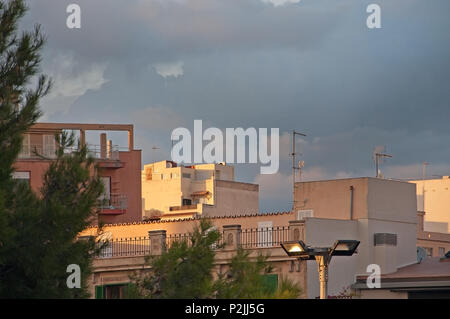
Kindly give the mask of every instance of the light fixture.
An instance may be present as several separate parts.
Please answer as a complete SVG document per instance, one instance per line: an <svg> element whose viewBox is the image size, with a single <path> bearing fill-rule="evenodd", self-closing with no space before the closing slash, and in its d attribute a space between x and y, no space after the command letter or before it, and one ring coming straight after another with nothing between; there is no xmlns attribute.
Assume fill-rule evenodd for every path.
<svg viewBox="0 0 450 319"><path fill-rule="evenodd" d="M290 241L292 242L287 242L281 243L282 248L284 249L288 256L295 257L299 257L303 259L302 257L306 257L308 259L309 255L308 250L309 252L309 249L305 244L303 241Z"/></svg>
<svg viewBox="0 0 450 319"><path fill-rule="evenodd" d="M318 267L320 286L320 299L327 299L328 297L327 287L328 277L328 266L331 260L332 256L352 256L355 252L360 242L356 240L336 240L332 247L309 247L301 240L299 241L293 241L281 243L282 248L284 249L288 256L295 257L304 260L316 260Z"/></svg>
<svg viewBox="0 0 450 319"><path fill-rule="evenodd" d="M336 256L349 256L353 255L360 242L355 240L337 240L331 249L331 255Z"/></svg>

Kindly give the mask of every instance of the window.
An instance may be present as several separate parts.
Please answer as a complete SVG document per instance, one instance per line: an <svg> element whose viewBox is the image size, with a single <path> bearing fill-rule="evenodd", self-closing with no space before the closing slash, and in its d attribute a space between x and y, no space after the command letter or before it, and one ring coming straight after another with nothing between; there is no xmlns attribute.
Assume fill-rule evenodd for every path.
<svg viewBox="0 0 450 319"><path fill-rule="evenodd" d="M302 220L307 217L312 217L314 216L313 211L314 210L300 210L296 213L298 213L298 220Z"/></svg>
<svg viewBox="0 0 450 319"><path fill-rule="evenodd" d="M439 247L439 256L444 256L446 252L445 253L445 248L443 247Z"/></svg>
<svg viewBox="0 0 450 319"><path fill-rule="evenodd" d="M183 206L188 205L192 205L192 200L190 199L182 199L182 204Z"/></svg>
<svg viewBox="0 0 450 319"><path fill-rule="evenodd" d="M12 173L12 178L20 182L23 182L28 184L29 186L30 184L30 172L28 171L17 171Z"/></svg>
<svg viewBox="0 0 450 319"><path fill-rule="evenodd" d="M191 174L187 173L183 173L182 176L184 178L191 178Z"/></svg>

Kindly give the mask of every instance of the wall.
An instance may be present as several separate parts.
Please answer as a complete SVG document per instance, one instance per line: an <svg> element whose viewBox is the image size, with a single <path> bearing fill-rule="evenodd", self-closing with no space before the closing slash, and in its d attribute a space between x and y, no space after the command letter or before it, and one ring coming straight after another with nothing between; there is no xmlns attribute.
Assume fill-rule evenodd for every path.
<svg viewBox="0 0 450 319"><path fill-rule="evenodd" d="M446 177L440 179L421 180L411 181L411 183L417 184L417 206L420 211L425 211L426 213L425 217L424 230L432 232L450 233L450 178Z"/></svg>
<svg viewBox="0 0 450 319"><path fill-rule="evenodd" d="M182 233L186 233L192 231L195 226L198 225L198 219L185 219L187 220L149 222L145 222L124 224L106 225L102 228L104 232L110 232L113 239L135 237L147 237L150 230L166 230L167 234ZM220 228L224 225L241 225L241 229L257 228L259 222L271 221L274 227L283 226L288 226L290 220L294 220L294 214L290 212L282 212L284 213L279 213L259 215L257 214L247 216L225 217L216 217L210 218L213 224ZM79 236L94 235L98 232L96 227L91 227L82 232Z"/></svg>
<svg viewBox="0 0 450 319"><path fill-rule="evenodd" d="M127 195L128 206L125 214L112 216L102 216L102 220L106 223L120 223L138 221L142 221L141 182L141 150L132 150L134 151L119 152L119 160L125 164L122 168L106 168L102 169L101 174L103 176L111 176L111 184L115 183L117 184L111 185L111 192ZM114 190L115 186L118 189Z"/></svg>
<svg viewBox="0 0 450 319"><path fill-rule="evenodd" d="M343 219L345 220L350 219L351 199L351 195L350 186L353 186L353 219L367 217L367 208L368 178L357 178L353 179L346 179L322 181L304 182L295 183L295 211L314 209L314 217L321 218Z"/></svg>
<svg viewBox="0 0 450 319"><path fill-rule="evenodd" d="M100 285L125 284L131 282L130 276L136 273L144 273L152 269L144 262L144 257L121 257L119 258L95 259L93 263L93 275L91 275L88 285L91 294L91 298L95 298L95 287ZM250 258L253 259L259 254L268 255L270 256L268 260L273 267L272 273L278 275L278 283L280 283L282 276L300 285L303 289L303 293L300 297L306 297L305 288L305 273L306 269L303 263L298 269L291 271L291 258L288 258L285 253L281 248L259 248L251 250ZM232 258L236 250L230 250L222 249L217 251L214 264L213 273L213 277L216 278L218 273L226 271Z"/></svg>
<svg viewBox="0 0 450 319"><path fill-rule="evenodd" d="M215 183L215 190L216 198L214 207L204 207L205 211L204 212L205 216L228 216L240 214L257 214L259 211L259 185L244 183L239 182L216 180Z"/></svg>
<svg viewBox="0 0 450 319"><path fill-rule="evenodd" d="M305 244L315 247L331 247L336 239L341 239L360 240L358 234L358 225L357 221L350 221L327 219L305 218ZM332 257L329 268L328 295L338 295L346 287L352 284L355 278L354 275L359 271L358 266L358 262L359 255L354 255L349 257L345 256L338 256ZM308 298L315 298L320 295L319 284L318 270L316 261L307 261L307 276Z"/></svg>

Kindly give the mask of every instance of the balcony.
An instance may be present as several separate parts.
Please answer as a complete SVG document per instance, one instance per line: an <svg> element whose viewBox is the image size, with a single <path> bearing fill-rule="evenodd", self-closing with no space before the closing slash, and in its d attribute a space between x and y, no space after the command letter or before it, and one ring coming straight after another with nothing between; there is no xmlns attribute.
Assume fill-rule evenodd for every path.
<svg viewBox="0 0 450 319"><path fill-rule="evenodd" d="M125 213L127 208L128 208L128 200L127 195L123 194L109 194L109 196L99 200L99 202L98 206L100 209L100 213L98 214L107 215L116 215L123 214Z"/></svg>
<svg viewBox="0 0 450 319"><path fill-rule="evenodd" d="M109 167L121 167L124 165L120 163L119 151L128 151L128 149L121 148L116 145L106 148L101 149L100 145L87 144L88 152L89 156L101 161L109 161L113 163L109 164L102 165L100 166ZM55 159L58 146L54 144L47 145L39 144L24 144L18 157L20 159ZM76 151L79 148L74 147L68 148L64 151L69 154Z"/></svg>

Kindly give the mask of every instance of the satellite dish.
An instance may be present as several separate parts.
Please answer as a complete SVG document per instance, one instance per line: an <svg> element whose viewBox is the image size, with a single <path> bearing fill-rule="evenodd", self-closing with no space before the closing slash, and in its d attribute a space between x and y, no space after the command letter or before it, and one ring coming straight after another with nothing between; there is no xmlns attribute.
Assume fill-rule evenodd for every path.
<svg viewBox="0 0 450 319"><path fill-rule="evenodd" d="M427 253L425 249L421 247L417 247L417 262L420 263L427 258Z"/></svg>

